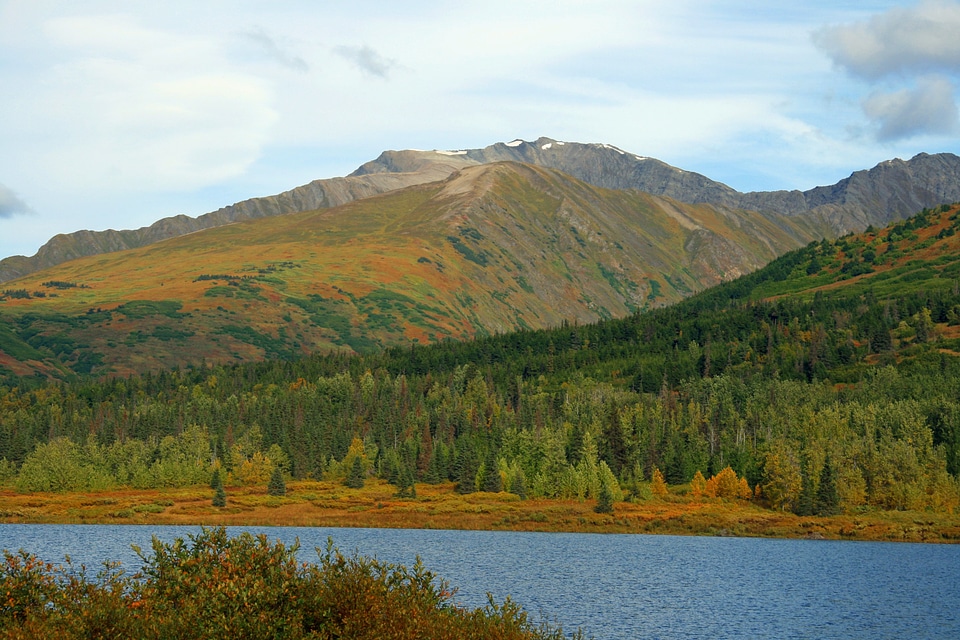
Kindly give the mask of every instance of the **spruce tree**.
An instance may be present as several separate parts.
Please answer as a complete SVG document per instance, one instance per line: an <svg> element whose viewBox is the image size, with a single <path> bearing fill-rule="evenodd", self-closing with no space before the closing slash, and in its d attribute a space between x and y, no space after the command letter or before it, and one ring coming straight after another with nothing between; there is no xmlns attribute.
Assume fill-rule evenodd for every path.
<svg viewBox="0 0 960 640"><path fill-rule="evenodd" d="M226 496L225 491L221 483L216 487L212 503L213 507L226 507Z"/></svg>
<svg viewBox="0 0 960 640"><path fill-rule="evenodd" d="M271 496L284 496L286 493L286 487L282 472L279 466L274 466L267 489L267 494Z"/></svg>
<svg viewBox="0 0 960 640"><path fill-rule="evenodd" d="M406 464L402 464L398 474L398 481L395 483L398 488L398 497L403 497L416 498L415 477L412 468Z"/></svg>
<svg viewBox="0 0 960 640"><path fill-rule="evenodd" d="M364 485L364 471L362 462L359 456L356 456L346 480L345 485L350 488L362 488Z"/></svg>
<svg viewBox="0 0 960 640"><path fill-rule="evenodd" d="M816 497L813 486L812 480L804 465L802 472L802 478L801 491L795 512L798 516L810 516L815 514L815 505Z"/></svg>
<svg viewBox="0 0 960 640"><path fill-rule="evenodd" d="M210 488L215 490L219 487L221 488L223 486L219 468L217 468L212 475L210 484Z"/></svg>
<svg viewBox="0 0 960 640"><path fill-rule="evenodd" d="M518 469L513 479L511 486L511 492L519 496L521 500L525 500L527 497L527 489L525 475L522 469Z"/></svg>
<svg viewBox="0 0 960 640"><path fill-rule="evenodd" d="M478 469L478 465L473 450L466 445L459 449L457 453L457 477L456 492L462 494L468 494L476 491L476 477Z"/></svg>
<svg viewBox="0 0 960 640"><path fill-rule="evenodd" d="M502 490L502 481L495 455L491 449L484 464L484 472L483 485L482 489L486 492L497 493Z"/></svg>
<svg viewBox="0 0 960 640"><path fill-rule="evenodd" d="M832 466L829 456L827 456L820 477L820 485L817 492L815 508L817 515L824 516L829 516L838 514L840 501Z"/></svg>
<svg viewBox="0 0 960 640"><path fill-rule="evenodd" d="M441 475L439 469L438 455L436 449L434 449L431 454L428 467L423 478L424 482L431 484L439 484L441 480Z"/></svg>
<svg viewBox="0 0 960 640"><path fill-rule="evenodd" d="M597 513L613 513L614 509L614 497L606 482L602 482L599 490L597 503L593 510Z"/></svg>

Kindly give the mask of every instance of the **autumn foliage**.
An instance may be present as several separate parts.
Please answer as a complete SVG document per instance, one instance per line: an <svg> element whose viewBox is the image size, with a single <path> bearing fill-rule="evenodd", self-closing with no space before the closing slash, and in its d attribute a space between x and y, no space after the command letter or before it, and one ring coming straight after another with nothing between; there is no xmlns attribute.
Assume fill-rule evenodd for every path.
<svg viewBox="0 0 960 640"><path fill-rule="evenodd" d="M709 497L715 498L738 499L750 499L753 495L746 478L739 478L734 470L728 466L705 482L703 490L703 494Z"/></svg>
<svg viewBox="0 0 960 640"><path fill-rule="evenodd" d="M271 544L265 537L244 533L231 539L221 527L166 544L154 539L152 556L141 555L145 563L142 572L129 576L116 566L109 566L93 580L83 572L44 563L23 551L15 555L6 552L0 576L0 638L184 638L365 639L396 638L453 639L488 638L513 639L564 638L563 630L530 624L524 611L509 599L499 606L492 602L484 609L469 610L452 603L453 591L418 562L410 569L355 555L345 556L328 543L326 550L319 550L319 565L296 562L297 545Z"/></svg>
<svg viewBox="0 0 960 640"><path fill-rule="evenodd" d="M661 471L657 468L655 468L652 475L651 486L651 491L654 496L661 498L668 495L668 489Z"/></svg>

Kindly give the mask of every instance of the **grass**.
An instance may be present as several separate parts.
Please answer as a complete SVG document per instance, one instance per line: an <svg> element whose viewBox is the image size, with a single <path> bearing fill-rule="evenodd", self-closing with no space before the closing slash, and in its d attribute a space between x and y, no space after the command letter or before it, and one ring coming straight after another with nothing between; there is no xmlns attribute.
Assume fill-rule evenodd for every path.
<svg viewBox="0 0 960 640"><path fill-rule="evenodd" d="M712 499L697 500L673 493L664 498L615 503L614 514L596 514L593 501L532 499L523 501L511 493L456 494L451 483L437 485L417 484L417 498L398 498L394 486L371 478L363 489L349 489L333 481L289 481L287 495L279 498L266 495L266 487L227 487L227 507L212 507L212 491L205 487L57 494L20 494L10 490L0 491L0 523L99 524L355 527L693 535L726 535L760 537L935 542L960 542L960 515L866 510L830 517L800 517L791 513L769 510L749 502Z"/></svg>

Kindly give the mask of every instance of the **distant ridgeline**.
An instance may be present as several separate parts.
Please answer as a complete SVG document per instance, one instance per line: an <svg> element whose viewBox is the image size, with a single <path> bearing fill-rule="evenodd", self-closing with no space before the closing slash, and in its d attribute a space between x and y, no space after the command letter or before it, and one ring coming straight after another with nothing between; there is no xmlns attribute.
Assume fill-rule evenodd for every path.
<svg viewBox="0 0 960 640"><path fill-rule="evenodd" d="M648 497L657 469L671 486L722 474L727 466L748 485L752 498L770 507L808 513L866 508L952 511L960 504L960 249L958 207L944 206L882 229L811 244L778 258L765 268L665 308L592 324L387 350L363 356L330 355L229 367L198 367L119 379L40 384L11 378L0 391L0 473L22 490L66 490L128 485L177 485L209 481L213 460L234 484L265 482L276 465L294 477L346 477L358 457L366 471L400 482L406 476L425 482L455 481L460 491L505 490L528 496L595 498L609 490L616 500Z"/></svg>

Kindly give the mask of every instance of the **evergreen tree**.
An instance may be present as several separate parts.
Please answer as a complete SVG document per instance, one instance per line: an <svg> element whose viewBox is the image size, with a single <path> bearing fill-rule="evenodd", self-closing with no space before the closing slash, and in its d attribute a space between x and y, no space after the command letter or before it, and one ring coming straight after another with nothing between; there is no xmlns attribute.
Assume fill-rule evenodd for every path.
<svg viewBox="0 0 960 640"><path fill-rule="evenodd" d="M597 513L613 513L614 509L614 497L607 483L601 483L597 503L593 510Z"/></svg>
<svg viewBox="0 0 960 640"><path fill-rule="evenodd" d="M216 487L212 503L213 507L226 507L226 496L225 491L221 483Z"/></svg>
<svg viewBox="0 0 960 640"><path fill-rule="evenodd" d="M359 456L355 456L354 460L344 485L350 488L362 488L365 483L363 464Z"/></svg>
<svg viewBox="0 0 960 640"><path fill-rule="evenodd" d="M816 494L815 494L811 477L807 470L805 464L802 474L802 481L801 490L795 513L800 516L809 516L814 515L815 511Z"/></svg>
<svg viewBox="0 0 960 640"><path fill-rule="evenodd" d="M423 481L429 484L439 484L441 481L441 474L439 468L439 463L436 450L434 450L431 455L428 466L423 478Z"/></svg>
<svg viewBox="0 0 960 640"><path fill-rule="evenodd" d="M820 476L820 485L817 492L815 507L817 515L824 516L829 516L838 514L840 501L833 468L828 454Z"/></svg>
<svg viewBox="0 0 960 640"><path fill-rule="evenodd" d="M491 447L491 449L484 464L483 491L495 493L502 491L502 480L496 458Z"/></svg>
<svg viewBox="0 0 960 640"><path fill-rule="evenodd" d="M286 493L286 487L282 472L279 466L275 466L271 475L267 489L267 494L271 496L284 496Z"/></svg>
<svg viewBox="0 0 960 640"><path fill-rule="evenodd" d="M415 477L411 466L403 463L398 470L398 481L395 483L398 488L397 497L403 497L416 498Z"/></svg>
<svg viewBox="0 0 960 640"><path fill-rule="evenodd" d="M518 469L513 479L510 490L514 494L520 497L521 501L527 499L527 489L525 475L522 469Z"/></svg>
<svg viewBox="0 0 960 640"><path fill-rule="evenodd" d="M456 491L461 494L473 493L477 490L476 483L476 477L478 469L478 465L474 453L470 447L465 442L463 447L458 446L457 457L457 478Z"/></svg>
<svg viewBox="0 0 960 640"><path fill-rule="evenodd" d="M218 487L222 489L223 485L222 480L219 468L217 468L212 475L210 484L210 488L216 490Z"/></svg>

